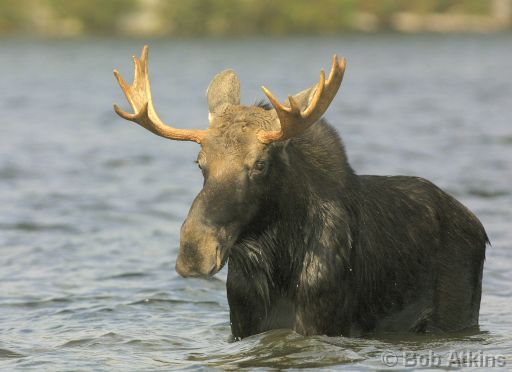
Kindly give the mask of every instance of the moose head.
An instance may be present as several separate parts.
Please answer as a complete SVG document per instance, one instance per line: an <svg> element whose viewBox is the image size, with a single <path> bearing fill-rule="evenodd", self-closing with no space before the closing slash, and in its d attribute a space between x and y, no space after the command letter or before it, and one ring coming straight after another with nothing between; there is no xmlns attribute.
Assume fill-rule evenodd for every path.
<svg viewBox="0 0 512 372"><path fill-rule="evenodd" d="M286 159L286 142L295 137L300 137L303 132L320 119L337 93L343 78L346 62L334 56L328 80L322 70L319 83L289 98L285 104L280 103L266 87L262 88L274 109L257 106L245 106L240 104L240 83L234 71L226 70L215 76L208 88L209 126L207 130L179 129L164 123L157 114L153 104L148 71L148 46L145 46L140 59L134 57L135 71L134 82L128 85L116 69L114 73L134 112L130 115L114 104L115 112L124 119L134 122L160 136L170 139L184 141L193 141L201 145L197 161L204 177L204 186L195 199L181 228L180 249L176 264L176 272L185 277L205 277L214 275L224 266L232 248L242 236L247 227L255 222L255 218L265 212L264 208L279 180L279 173L275 166L276 158Z"/></svg>

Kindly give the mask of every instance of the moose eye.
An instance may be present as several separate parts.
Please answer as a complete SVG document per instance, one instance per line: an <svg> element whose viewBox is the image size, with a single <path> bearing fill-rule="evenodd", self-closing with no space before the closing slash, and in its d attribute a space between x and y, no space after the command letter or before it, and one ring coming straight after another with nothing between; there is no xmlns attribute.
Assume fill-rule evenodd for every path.
<svg viewBox="0 0 512 372"><path fill-rule="evenodd" d="M266 162L262 160L258 160L255 164L254 166L254 170L259 172L263 172L265 170L266 166Z"/></svg>

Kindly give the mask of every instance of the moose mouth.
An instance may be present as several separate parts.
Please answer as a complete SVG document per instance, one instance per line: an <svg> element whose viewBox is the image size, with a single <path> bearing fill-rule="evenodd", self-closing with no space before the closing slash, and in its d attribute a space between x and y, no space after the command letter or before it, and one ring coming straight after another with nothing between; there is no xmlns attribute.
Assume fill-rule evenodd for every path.
<svg viewBox="0 0 512 372"><path fill-rule="evenodd" d="M215 263L211 270L208 274L207 277L211 277L220 271L225 265L227 261L229 256L228 252L231 250L231 246L227 247L226 246L222 247L218 246L216 250L216 258Z"/></svg>
<svg viewBox="0 0 512 372"><path fill-rule="evenodd" d="M215 263L210 271L207 275L208 278L216 274L223 269L227 262L231 253L235 247L243 242L247 237L243 231L239 233L230 234L228 238L222 244L218 244L216 249L215 256Z"/></svg>

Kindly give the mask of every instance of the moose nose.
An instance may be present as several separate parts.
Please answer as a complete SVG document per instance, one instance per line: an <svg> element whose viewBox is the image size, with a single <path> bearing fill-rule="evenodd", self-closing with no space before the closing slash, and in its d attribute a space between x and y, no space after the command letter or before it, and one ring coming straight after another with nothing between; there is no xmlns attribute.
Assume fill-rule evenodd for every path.
<svg viewBox="0 0 512 372"><path fill-rule="evenodd" d="M187 266L179 256L176 262L175 269L178 274L183 277L189 277L193 276L193 272L188 265Z"/></svg>
<svg viewBox="0 0 512 372"><path fill-rule="evenodd" d="M198 259L191 262L185 254L179 254L176 262L175 269L178 274L183 277L208 277L214 275L217 271L217 264L215 259L209 260L206 257L198 263Z"/></svg>
<svg viewBox="0 0 512 372"><path fill-rule="evenodd" d="M179 255L177 260L176 263L175 269L177 273L181 276L186 278L189 277L196 277L201 276L201 274L197 269L197 268L190 265L186 263L184 259Z"/></svg>
<svg viewBox="0 0 512 372"><path fill-rule="evenodd" d="M181 261L177 260L175 268L176 272L181 276L186 278L189 277L208 277L214 275L217 271L217 265L213 264L211 268L205 273L202 272L185 264Z"/></svg>

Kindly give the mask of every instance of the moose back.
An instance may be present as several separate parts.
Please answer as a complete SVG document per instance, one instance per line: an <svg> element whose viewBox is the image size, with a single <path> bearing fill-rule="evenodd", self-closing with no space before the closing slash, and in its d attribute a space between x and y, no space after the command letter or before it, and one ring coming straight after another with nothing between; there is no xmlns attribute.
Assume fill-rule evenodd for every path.
<svg viewBox="0 0 512 372"><path fill-rule="evenodd" d="M134 112L130 114L115 106L115 111L123 118L134 122L160 136L174 140L193 141L201 145L197 160L204 177L204 185L194 201L181 230L180 249L176 264L176 271L184 277L208 277L214 275L228 262L227 288L232 334L237 339L275 328L290 328L304 335L318 334L356 336L373 332L419 332L455 331L478 325L483 264L488 240L482 224L465 206L427 180L418 177L357 175L349 164L343 145L337 133L322 118L341 85L346 63L335 56L327 79L322 71L318 83L280 103L269 90L262 87L271 105L240 105L240 86L238 78L232 70L226 70L215 76L208 89L209 127L205 130L178 129L166 124L158 117L153 104L148 73L148 49L146 45L140 59L134 57L135 69L134 82L129 86L116 70L115 75Z"/></svg>

